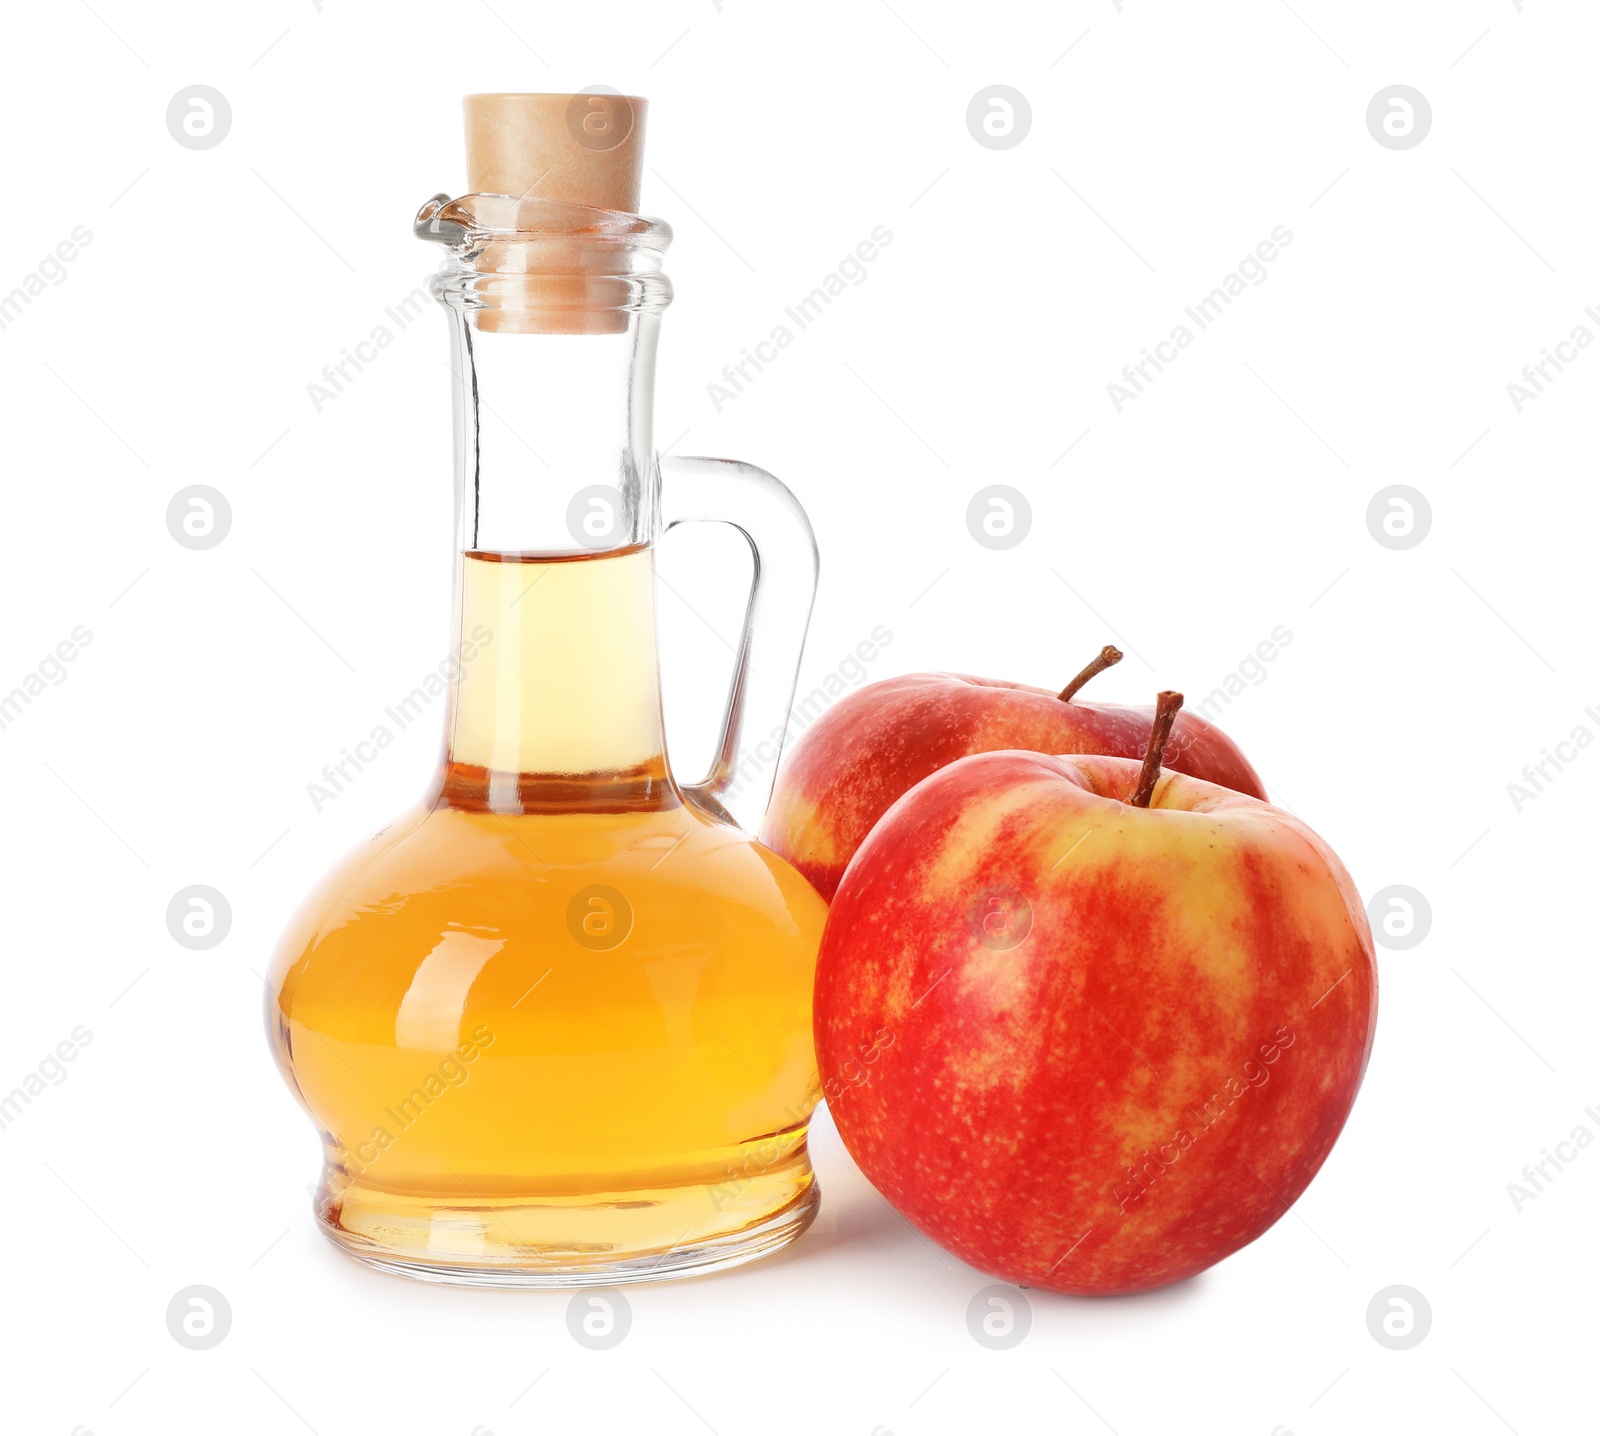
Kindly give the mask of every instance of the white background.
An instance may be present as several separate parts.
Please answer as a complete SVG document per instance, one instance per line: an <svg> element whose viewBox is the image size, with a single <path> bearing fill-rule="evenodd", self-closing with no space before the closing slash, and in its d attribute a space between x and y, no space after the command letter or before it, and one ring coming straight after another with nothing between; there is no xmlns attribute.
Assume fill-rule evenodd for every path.
<svg viewBox="0 0 1600 1436"><path fill-rule="evenodd" d="M1600 1105L1591 822L1600 755L1588 748L1519 812L1506 787L1600 703L1594 639L1593 349L1518 413L1505 387L1600 304L1594 194L1596 16L1574 0L1124 2L712 4L183 4L102 0L6 12L4 294L81 224L94 238L0 335L5 471L0 690L10 691L78 624L93 641L1 735L7 929L0 1091L82 1024L94 1041L0 1136L6 1234L2 1427L19 1433L370 1432L463 1436L554 1430L766 1432L1553 1432L1593 1421L1594 1148L1516 1212L1506 1186ZM1424 942L1383 952L1377 1049L1346 1135L1293 1214L1245 1251L1176 1290L1095 1302L1034 1293L1028 1339L996 1353L968 1335L966 1305L988 1279L935 1252L868 1190L824 1120L816 1128L824 1215L787 1254L728 1275L630 1290L632 1333L611 1352L582 1350L566 1332L567 1296L442 1290L366 1273L322 1242L307 1211L318 1143L268 1060L259 976L292 906L333 859L413 801L437 756L437 730L420 724L318 815L305 787L446 651L450 427L443 323L428 313L319 415L306 387L436 263L408 226L428 194L464 189L458 97L469 90L577 88L598 82L652 98L644 208L674 223L657 442L756 461L786 478L811 512L825 561L803 682L816 683L880 623L894 634L869 676L943 667L1056 686L1108 639L1130 650L1096 694L1144 702L1160 686L1209 693L1279 624L1294 638L1222 716L1278 797L1333 843L1366 895L1404 883L1432 904ZM743 594L733 547L674 537L662 572L669 717L681 769L706 753ZM855 286L720 415L706 386L879 224L895 237ZM1105 388L1279 224L1294 240L1226 314L1119 415ZM234 924L220 947L192 953L167 935L167 900L194 882L226 893ZM225 543L192 553L167 534L167 501L194 482L222 490L234 515ZM1027 495L1034 523L1023 544L993 553L968 536L967 502L995 481ZM234 1315L226 1341L195 1353L168 1336L167 1301L197 1282L223 1291ZM1032 131L1005 152L975 143L964 119L974 93L1000 82L1029 97ZM168 101L198 82L229 98L233 128L215 149L186 150L166 130ZM1433 128L1414 149L1386 149L1367 130L1368 100L1396 82L1427 95ZM1398 1353L1368 1335L1368 1300L1403 1282L1432 1306L1428 1338ZM1399 482L1431 501L1427 538L1395 552L1368 533L1368 501Z"/></svg>

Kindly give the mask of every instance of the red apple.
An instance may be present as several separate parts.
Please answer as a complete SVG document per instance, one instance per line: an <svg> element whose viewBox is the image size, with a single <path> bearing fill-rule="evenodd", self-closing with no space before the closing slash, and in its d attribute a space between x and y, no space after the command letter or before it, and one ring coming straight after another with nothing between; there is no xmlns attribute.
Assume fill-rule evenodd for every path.
<svg viewBox="0 0 1600 1436"><path fill-rule="evenodd" d="M1006 751L968 757L944 767L901 798L860 845L834 900L821 944L815 996L815 1040L826 1096L842 1139L868 1179L915 1227L974 1267L1014 1283L1080 1294L1134 1293L1193 1276L1261 1235L1287 1211L1321 1166L1348 1117L1370 1053L1377 1004L1372 935L1356 890L1335 854L1298 819L1260 800L1177 773L1160 774L1156 762ZM1135 803L1142 775L1154 784L1146 808Z"/></svg>
<svg viewBox="0 0 1600 1436"><path fill-rule="evenodd" d="M1059 694L1030 686L951 673L919 673L872 683L841 700L806 731L780 775L760 835L762 841L800 870L824 898L832 900L845 868L873 826L902 794L933 772L967 755L1004 749L1141 757L1151 730L1153 708L1079 702L1073 697L1084 682L1123 657L1109 646ZM1165 755L1168 767L1259 798L1267 797L1259 776L1232 740L1202 717L1182 712Z"/></svg>

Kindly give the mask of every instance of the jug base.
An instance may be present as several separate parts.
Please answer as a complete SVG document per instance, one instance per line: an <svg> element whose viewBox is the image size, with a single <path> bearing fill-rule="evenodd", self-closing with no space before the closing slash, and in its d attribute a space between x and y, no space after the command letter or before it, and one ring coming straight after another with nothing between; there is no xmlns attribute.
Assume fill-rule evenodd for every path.
<svg viewBox="0 0 1600 1436"><path fill-rule="evenodd" d="M337 1199L324 1190L316 1203L320 1229L338 1248L372 1269L434 1283L509 1288L582 1288L684 1278L730 1268L776 1252L802 1234L817 1215L821 1192L807 1163L802 1172L764 1173L757 1193L749 1184L730 1202L723 1187L673 1188L670 1193L604 1194L599 1200L534 1202L523 1199L474 1199L468 1204L346 1187ZM660 1230L663 1219L684 1233L666 1245L633 1245L627 1239L627 1228ZM620 1228L616 1240L598 1241L573 1236L605 1227Z"/></svg>

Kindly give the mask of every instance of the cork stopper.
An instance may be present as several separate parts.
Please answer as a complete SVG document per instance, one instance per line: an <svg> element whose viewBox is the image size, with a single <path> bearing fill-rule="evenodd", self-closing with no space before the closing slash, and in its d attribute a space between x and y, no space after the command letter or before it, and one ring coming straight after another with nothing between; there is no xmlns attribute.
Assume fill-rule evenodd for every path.
<svg viewBox="0 0 1600 1436"><path fill-rule="evenodd" d="M595 90L573 94L475 94L464 100L469 188L471 192L558 201L633 214L638 208L647 100Z"/></svg>
<svg viewBox="0 0 1600 1436"><path fill-rule="evenodd" d="M475 94L464 98L469 191L474 192L633 214L638 210L647 100L604 91L569 94ZM583 220L574 218L572 242L546 237L537 251L536 272L530 272L527 248L514 242L486 245L476 261L481 270L505 273L523 270L522 292L530 303L522 310L482 310L473 317L476 327L485 332L599 334L624 332L628 316L598 304L590 277L604 258L582 242Z"/></svg>

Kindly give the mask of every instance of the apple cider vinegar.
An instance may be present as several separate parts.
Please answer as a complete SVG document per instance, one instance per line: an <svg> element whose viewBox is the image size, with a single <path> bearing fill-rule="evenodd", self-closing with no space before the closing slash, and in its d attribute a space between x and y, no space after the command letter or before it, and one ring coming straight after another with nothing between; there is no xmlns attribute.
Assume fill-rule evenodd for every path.
<svg viewBox="0 0 1600 1436"><path fill-rule="evenodd" d="M651 444L655 338L672 289L660 267L670 230L637 213L645 102L624 96L477 95L467 99L469 194L428 200L412 228L447 254L431 285L450 322L456 492L455 652L442 763L423 801L344 860L302 904L279 945L268 986L267 1027L278 1065L322 1137L323 1169L315 1210L325 1235L358 1260L391 1272L463 1284L573 1286L691 1275L760 1257L803 1233L818 1208L805 1134L818 1093L810 996L826 905L798 871L753 838L772 783L738 779L746 744L784 731L817 576L816 546L802 509L771 474L728 460L658 457ZM664 747L655 609L655 542L676 523L733 523L752 546L755 573L714 763L701 783L679 784Z"/></svg>
<svg viewBox="0 0 1600 1436"><path fill-rule="evenodd" d="M655 656L652 549L639 546L599 556L544 558L474 552L463 559L461 630L490 636L456 685L451 743L439 793L331 877L309 923L285 937L278 1038L281 1059L324 1132L328 1177L322 1203L347 1243L433 1256L545 1261L555 1269L616 1248L660 1253L806 1203L812 1183L803 1132L817 1093L809 1004L823 905L799 874L737 829L702 815L666 780Z"/></svg>

